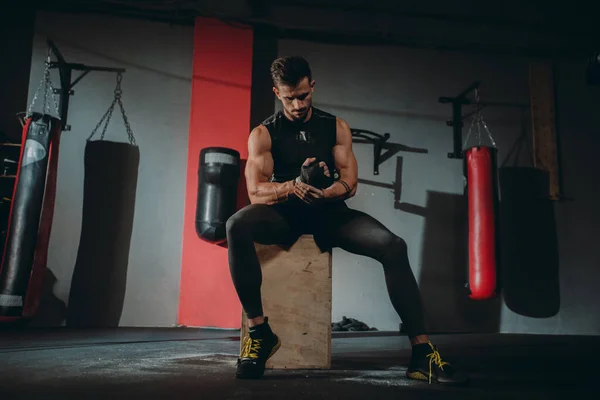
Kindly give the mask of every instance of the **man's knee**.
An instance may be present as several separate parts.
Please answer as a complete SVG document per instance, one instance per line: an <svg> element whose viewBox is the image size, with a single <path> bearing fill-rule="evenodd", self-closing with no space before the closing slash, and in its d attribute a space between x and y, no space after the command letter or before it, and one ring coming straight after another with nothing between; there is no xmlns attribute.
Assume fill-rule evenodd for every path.
<svg viewBox="0 0 600 400"><path fill-rule="evenodd" d="M408 247L406 241L400 237L396 235L392 234L389 241L386 244L383 253L383 260L389 260L394 259L399 257L403 257L407 256L408 252Z"/></svg>
<svg viewBox="0 0 600 400"><path fill-rule="evenodd" d="M229 236L244 229L244 225L247 225L246 218L247 213L244 207L235 213L227 220L226 225L226 231L228 236Z"/></svg>
<svg viewBox="0 0 600 400"><path fill-rule="evenodd" d="M406 242L403 238L400 237L395 235L393 239L393 247L398 250L404 253L408 252L408 246Z"/></svg>
<svg viewBox="0 0 600 400"><path fill-rule="evenodd" d="M226 223L226 230L228 237L248 234L248 229L250 229L252 224L252 216L257 210L264 205L257 204L251 204L239 210L228 219Z"/></svg>

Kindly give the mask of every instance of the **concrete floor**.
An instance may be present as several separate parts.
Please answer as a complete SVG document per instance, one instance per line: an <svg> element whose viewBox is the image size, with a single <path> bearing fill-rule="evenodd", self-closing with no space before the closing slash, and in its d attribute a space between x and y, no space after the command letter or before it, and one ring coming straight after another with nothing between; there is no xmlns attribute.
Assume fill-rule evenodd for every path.
<svg viewBox="0 0 600 400"><path fill-rule="evenodd" d="M454 388L411 381L403 376L411 352L406 337L390 333L361 334L357 335L334 334L331 371L267 371L264 379L259 381L239 381L234 378L235 363L239 345L238 332L206 329L122 329L108 330L36 329L8 330L0 328L0 399L58 399L62 398L97 399L336 399L360 398L375 399L560 399L597 394L596 378L599 373L600 337L586 337L503 335L434 335L431 340L439 347L442 356L468 372L473 380L468 388Z"/></svg>

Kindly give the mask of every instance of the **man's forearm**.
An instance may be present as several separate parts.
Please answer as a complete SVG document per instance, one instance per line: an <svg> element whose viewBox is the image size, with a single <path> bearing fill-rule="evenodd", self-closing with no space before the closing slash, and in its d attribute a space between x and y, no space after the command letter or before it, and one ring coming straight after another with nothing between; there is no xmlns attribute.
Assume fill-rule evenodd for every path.
<svg viewBox="0 0 600 400"><path fill-rule="evenodd" d="M326 200L331 201L340 200L344 200L351 197L355 194L356 190L356 184L349 184L346 180L340 179L327 188L322 191Z"/></svg>
<svg viewBox="0 0 600 400"><path fill-rule="evenodd" d="M262 182L257 184L255 189L248 194L252 204L272 204L283 203L289 200L290 197L293 196L294 181L287 181L282 183L270 182Z"/></svg>

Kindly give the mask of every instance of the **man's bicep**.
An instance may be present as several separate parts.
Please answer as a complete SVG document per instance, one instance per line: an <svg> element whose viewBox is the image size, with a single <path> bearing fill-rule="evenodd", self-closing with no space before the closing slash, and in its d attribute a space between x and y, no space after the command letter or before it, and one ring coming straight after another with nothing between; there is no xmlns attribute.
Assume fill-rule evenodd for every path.
<svg viewBox="0 0 600 400"><path fill-rule="evenodd" d="M270 152L270 143L264 139L266 139L263 133L256 129L250 135L248 146L248 159L246 164L245 173L247 184L249 187L259 183L268 181L272 173L272 158Z"/></svg>
<svg viewBox="0 0 600 400"><path fill-rule="evenodd" d="M338 170L348 178L353 179L357 179L357 162L352 147L352 135L349 126L343 120L339 120L338 125L336 139L336 145L334 148L334 159Z"/></svg>

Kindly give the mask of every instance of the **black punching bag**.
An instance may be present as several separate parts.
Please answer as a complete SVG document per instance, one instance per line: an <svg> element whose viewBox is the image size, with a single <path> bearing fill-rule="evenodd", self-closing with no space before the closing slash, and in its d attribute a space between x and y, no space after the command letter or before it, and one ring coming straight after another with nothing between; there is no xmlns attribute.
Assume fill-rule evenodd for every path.
<svg viewBox="0 0 600 400"><path fill-rule="evenodd" d="M37 309L46 262L54 205L58 144L61 132L60 120L46 114L34 113L28 118L23 130L23 141L18 170L13 191L13 199L8 222L7 234L0 269L0 322L10 321L15 318L32 317Z"/></svg>
<svg viewBox="0 0 600 400"><path fill-rule="evenodd" d="M219 147L209 147L201 150L200 154L198 174L198 189L196 213L196 232L201 239L214 244L220 244L226 240L226 222L236 211L238 183L240 172L240 155L238 151L232 149Z"/></svg>

